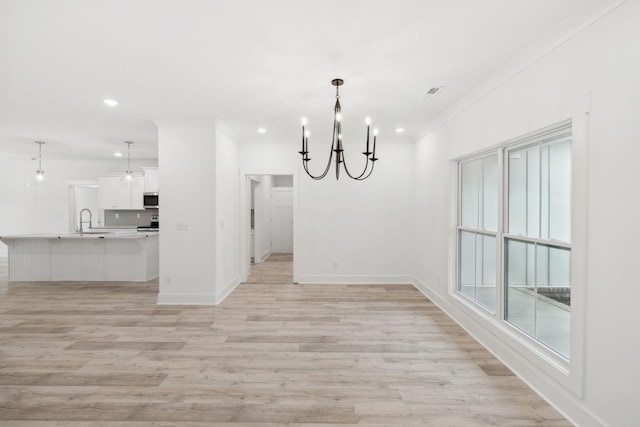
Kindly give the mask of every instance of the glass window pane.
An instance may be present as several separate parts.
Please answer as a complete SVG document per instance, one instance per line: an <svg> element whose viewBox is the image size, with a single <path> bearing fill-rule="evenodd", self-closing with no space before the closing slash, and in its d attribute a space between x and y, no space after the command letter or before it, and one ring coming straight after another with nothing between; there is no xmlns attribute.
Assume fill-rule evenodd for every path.
<svg viewBox="0 0 640 427"><path fill-rule="evenodd" d="M532 237L539 237L539 209L540 169L540 149L538 145L533 145L510 151L508 160L509 210L508 233Z"/></svg>
<svg viewBox="0 0 640 427"><path fill-rule="evenodd" d="M489 310L495 313L496 301L496 271L497 267L496 258L496 237L492 236L486 236L472 232L460 231L459 277L458 288L460 293L473 300Z"/></svg>
<svg viewBox="0 0 640 427"><path fill-rule="evenodd" d="M461 164L461 225L463 226L477 229L479 225L479 213L481 174L482 159L466 162Z"/></svg>
<svg viewBox="0 0 640 427"><path fill-rule="evenodd" d="M475 255L476 257L475 250L475 234L469 232L461 231L460 233L459 252L459 277L458 290L463 294L473 299L475 294Z"/></svg>
<svg viewBox="0 0 640 427"><path fill-rule="evenodd" d="M526 190L527 176L527 171L526 152L523 150L514 151L509 151L508 160L508 183L509 187L508 200L509 215L508 222L508 233L518 235L525 235L527 220L526 216L527 208L527 194Z"/></svg>
<svg viewBox="0 0 640 427"><path fill-rule="evenodd" d="M537 261L536 274L537 284L536 289L537 293L536 316L536 338L565 357L569 358L570 336L570 250L561 248L537 244Z"/></svg>
<svg viewBox="0 0 640 427"><path fill-rule="evenodd" d="M535 300L534 279L535 273L533 268L535 259L534 244L511 240L507 239L505 251L506 257L505 292L506 290L505 305L505 320L534 337Z"/></svg>
<svg viewBox="0 0 640 427"><path fill-rule="evenodd" d="M541 238L552 239L570 242L571 198L571 139L567 136L544 142L541 147L542 153L541 200L543 213L542 217Z"/></svg>
<svg viewBox="0 0 640 427"><path fill-rule="evenodd" d="M471 228L493 231L497 231L498 213L498 154L471 161L461 163L461 220L460 225Z"/></svg>
<svg viewBox="0 0 640 427"><path fill-rule="evenodd" d="M478 257L482 260L478 264L481 268L480 272L476 275L477 279L476 286L476 301L483 306L493 312L495 312L496 304L496 272L497 268L496 257L496 238L492 236L477 235L477 240L480 248Z"/></svg>
<svg viewBox="0 0 640 427"><path fill-rule="evenodd" d="M498 213L498 172L498 155L496 155L483 158L483 175L482 198L482 217L483 221L482 225L484 230L493 231L497 231Z"/></svg>

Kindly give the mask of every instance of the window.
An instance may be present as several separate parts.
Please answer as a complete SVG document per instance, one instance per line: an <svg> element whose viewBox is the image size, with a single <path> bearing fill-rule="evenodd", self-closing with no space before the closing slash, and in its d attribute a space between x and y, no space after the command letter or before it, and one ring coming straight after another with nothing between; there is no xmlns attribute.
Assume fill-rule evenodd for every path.
<svg viewBox="0 0 640 427"><path fill-rule="evenodd" d="M508 172L507 187L507 231L504 235L505 277L505 320L565 357L569 359L570 316L571 202L571 133L560 132L551 136L546 136L534 142L505 151Z"/></svg>
<svg viewBox="0 0 640 427"><path fill-rule="evenodd" d="M526 138L482 156L459 162L458 211L457 292L563 357L569 359L571 306L571 124L567 123Z"/></svg>
<svg viewBox="0 0 640 427"><path fill-rule="evenodd" d="M496 260L496 248L498 216L498 155L495 154L461 163L459 168L460 196L458 250L458 291L464 295L492 312L496 310L496 291L498 270Z"/></svg>

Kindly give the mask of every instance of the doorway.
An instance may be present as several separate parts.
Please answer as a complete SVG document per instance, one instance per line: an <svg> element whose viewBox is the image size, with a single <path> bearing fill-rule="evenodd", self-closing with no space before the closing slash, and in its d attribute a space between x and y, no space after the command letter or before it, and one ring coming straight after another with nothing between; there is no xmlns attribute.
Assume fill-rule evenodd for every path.
<svg viewBox="0 0 640 427"><path fill-rule="evenodd" d="M79 229L80 223L80 218L79 214L82 209L89 209L92 215L91 220L92 218L91 227L101 227L103 223L102 211L98 210L98 186L97 182L91 181L79 181L77 182L69 182L69 231L75 231ZM84 218L88 221L88 216Z"/></svg>
<svg viewBox="0 0 640 427"><path fill-rule="evenodd" d="M252 270L252 266L262 263L273 254L288 255L292 260L294 251L294 228L293 224L294 212L294 175L247 174L245 186L246 197L240 198L244 202L241 209L246 212L247 218L245 230L242 234L246 249L243 262L246 280Z"/></svg>

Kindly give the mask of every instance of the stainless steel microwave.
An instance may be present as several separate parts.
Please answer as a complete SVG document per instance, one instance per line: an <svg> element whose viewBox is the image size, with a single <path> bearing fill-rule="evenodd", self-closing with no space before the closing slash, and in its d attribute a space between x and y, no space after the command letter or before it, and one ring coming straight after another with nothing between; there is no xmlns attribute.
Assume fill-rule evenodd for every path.
<svg viewBox="0 0 640 427"><path fill-rule="evenodd" d="M147 192L143 193L143 207L146 209L158 209L159 207L159 196L158 192Z"/></svg>

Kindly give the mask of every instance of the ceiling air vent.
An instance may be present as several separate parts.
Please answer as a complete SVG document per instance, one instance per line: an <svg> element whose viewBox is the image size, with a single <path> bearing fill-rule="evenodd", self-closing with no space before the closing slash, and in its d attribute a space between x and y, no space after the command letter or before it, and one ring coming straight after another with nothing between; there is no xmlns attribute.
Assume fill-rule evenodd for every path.
<svg viewBox="0 0 640 427"><path fill-rule="evenodd" d="M439 93L444 89L444 86L435 86L437 87L433 87L426 92L422 97L422 101L427 101L431 100Z"/></svg>

